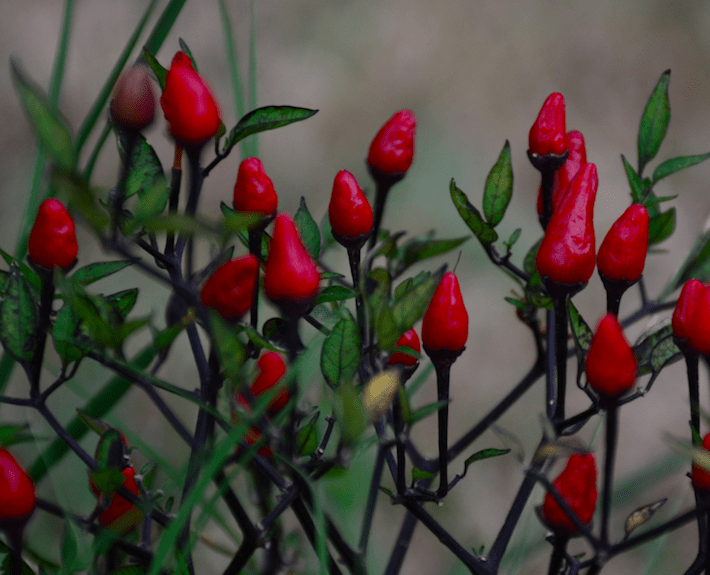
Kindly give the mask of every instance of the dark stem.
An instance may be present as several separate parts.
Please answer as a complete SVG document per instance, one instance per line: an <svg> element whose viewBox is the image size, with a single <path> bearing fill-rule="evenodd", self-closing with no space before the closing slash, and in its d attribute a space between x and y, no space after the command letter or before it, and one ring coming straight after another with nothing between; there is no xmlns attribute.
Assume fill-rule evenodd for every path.
<svg viewBox="0 0 710 575"><path fill-rule="evenodd" d="M190 187L185 212L186 216L195 216L203 181L203 176L200 167L200 156L201 148L186 148L186 151L190 168ZM175 254L178 261L181 261L182 257L188 238L186 234L180 234L175 249ZM188 254L188 263L192 260L191 254Z"/></svg>
<svg viewBox="0 0 710 575"><path fill-rule="evenodd" d="M555 329L555 310L547 310L546 315L547 332L546 337L546 408L546 412L548 419L553 420L556 410L555 397L555 376L556 352L555 344L556 340Z"/></svg>
<svg viewBox="0 0 710 575"><path fill-rule="evenodd" d="M543 213L540 217L540 220L543 230L546 230L548 224L551 218L553 209L553 192L555 171L549 170L545 170L541 172L542 179L541 183L543 203Z"/></svg>
<svg viewBox="0 0 710 575"><path fill-rule="evenodd" d="M569 539L563 536L554 536L553 549L550 560L548 575L559 575L562 564L565 557L567 544Z"/></svg>
<svg viewBox="0 0 710 575"><path fill-rule="evenodd" d="M302 500L297 498L292 504L292 508L299 522L304 530L309 541L314 549L317 550L317 546L315 534L315 526ZM342 573L330 554L326 549L328 555L329 573L332 575L342 575Z"/></svg>
<svg viewBox="0 0 710 575"><path fill-rule="evenodd" d="M55 289L53 278L53 270L41 270L40 274L41 282L41 289L39 313L39 319L35 336L36 346L36 352L31 365L30 392L30 397L36 400L40 395L40 377L47 335L47 331L49 326Z"/></svg>
<svg viewBox="0 0 710 575"><path fill-rule="evenodd" d="M614 463L617 445L618 427L618 412L619 408L615 398L611 398L607 406L606 427L606 432L605 441L606 445L602 505L601 534L600 539L601 543L604 548L608 547L609 541L609 522L611 501Z"/></svg>
<svg viewBox="0 0 710 575"><path fill-rule="evenodd" d="M171 188L171 192L169 202L169 214L172 215L177 213L179 201L179 196L182 177L182 169L180 168L173 167L171 173L171 180L170 184ZM168 257L174 255L175 241L175 233L172 231L168 231L167 236L165 253Z"/></svg>
<svg viewBox="0 0 710 575"><path fill-rule="evenodd" d="M384 575L398 575L403 563L417 524L418 520L415 515L408 511L402 524L402 526Z"/></svg>
<svg viewBox="0 0 710 575"><path fill-rule="evenodd" d="M378 238L386 200L388 193L392 186L392 183L388 182L383 178L376 178L376 189L375 202L374 217L372 235L369 241L368 249L372 250L376 243Z"/></svg>
<svg viewBox="0 0 710 575"><path fill-rule="evenodd" d="M347 250L350 268L353 281L353 287L356 294L356 316L361 345L363 348L367 347L367 343L365 339L366 332L364 303L364 299L360 287L360 255L361 247L348 247ZM364 359L359 366L361 383L365 383L366 375L364 369Z"/></svg>
<svg viewBox="0 0 710 575"><path fill-rule="evenodd" d="M398 494L403 494L406 489L405 464L406 447L403 435L404 433L404 423L399 391L394 395L393 408L393 426L396 444L397 464L397 472L396 485Z"/></svg>
<svg viewBox="0 0 710 575"><path fill-rule="evenodd" d="M260 260L261 258L261 247L264 228L259 225L257 228L249 230L248 237L249 248L250 254ZM250 324L255 331L258 331L258 317L259 295L259 289L255 289L252 300L250 314ZM256 347L253 341L249 340L247 351L249 357L255 358L258 354Z"/></svg>
<svg viewBox="0 0 710 575"><path fill-rule="evenodd" d="M370 535L375 506L379 490L380 482L384 468L386 448L381 445L378 450L369 490L368 497L365 509L359 544L359 551L362 558L366 557L368 541Z"/></svg>
<svg viewBox="0 0 710 575"><path fill-rule="evenodd" d="M448 445L448 403L449 395L451 363L447 361L434 361L434 364L437 376L437 396L439 402L444 401L448 402L438 410L438 436L439 458L439 470L440 478L439 487L436 494L440 497L444 497L448 491L448 461L447 457Z"/></svg>
<svg viewBox="0 0 710 575"><path fill-rule="evenodd" d="M126 141L126 161L123 162L120 180L115 199L114 197L112 220L112 237L115 242L118 235L118 229L119 219L122 215L123 207L126 195L126 186L131 166L132 156L139 134L130 130L122 133Z"/></svg>
<svg viewBox="0 0 710 575"><path fill-rule="evenodd" d="M24 526L20 528L11 528L6 531L10 549L10 562L11 566L10 575L22 575L23 570L22 551L22 545Z"/></svg>
<svg viewBox="0 0 710 575"><path fill-rule="evenodd" d="M695 434L700 434L700 419L699 396L699 355L695 352L691 350L685 352L687 375L689 390L690 408L691 424L692 428L691 439L694 444L696 443Z"/></svg>
<svg viewBox="0 0 710 575"><path fill-rule="evenodd" d="M567 329L568 325L567 298L554 298L555 329L556 381L557 389L553 419L554 423L564 421L565 415L566 383L567 353Z"/></svg>

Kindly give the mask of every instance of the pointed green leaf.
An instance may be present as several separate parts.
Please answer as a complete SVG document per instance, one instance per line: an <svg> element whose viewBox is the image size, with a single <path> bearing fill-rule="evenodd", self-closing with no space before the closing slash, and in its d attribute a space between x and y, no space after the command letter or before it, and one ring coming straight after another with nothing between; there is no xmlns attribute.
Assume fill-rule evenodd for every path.
<svg viewBox="0 0 710 575"><path fill-rule="evenodd" d="M295 215L294 220L299 232L304 245L314 260L318 261L320 253L320 233L317 225L313 219L306 205L305 199L302 195L299 207Z"/></svg>
<svg viewBox="0 0 710 575"><path fill-rule="evenodd" d="M674 342L672 327L669 320L661 322L640 337L633 349L637 360L637 375L640 376L649 373L654 373L658 371L663 367L677 361L683 357L681 352Z"/></svg>
<svg viewBox="0 0 710 575"><path fill-rule="evenodd" d="M514 230L509 239L503 244L509 249L511 249L518 240L521 234L522 230L521 228L518 228Z"/></svg>
<svg viewBox="0 0 710 575"><path fill-rule="evenodd" d="M536 243L531 246L524 259L524 265L523 263L524 270L527 274L532 275L537 272L536 261L537 253L542 242L543 238L541 237Z"/></svg>
<svg viewBox="0 0 710 575"><path fill-rule="evenodd" d="M27 79L16 61L11 60L12 79L25 112L41 144L55 163L63 169L70 170L74 168L76 159L69 129L63 119L49 107L45 96L38 87Z"/></svg>
<svg viewBox="0 0 710 575"><path fill-rule="evenodd" d="M668 90L670 79L670 68L662 74L647 103L641 119L638 135L638 146L639 174L641 174L646 164L655 157L666 133L670 118L670 108Z"/></svg>
<svg viewBox="0 0 710 575"><path fill-rule="evenodd" d="M100 262L92 263L77 270L70 276L72 280L76 281L79 285L86 286L118 272L134 263L132 260L118 260L120 261Z"/></svg>
<svg viewBox="0 0 710 575"><path fill-rule="evenodd" d="M486 219L490 225L494 227L498 225L502 219L509 203L511 199L513 188L513 174L511 160L510 145L507 139L498 159L489 173L487 179L483 199L483 211Z"/></svg>
<svg viewBox="0 0 710 575"><path fill-rule="evenodd" d="M315 301L315 305L322 303L337 301L342 301L350 299L356 296L355 292L343 286L334 285L327 287L319 293Z"/></svg>
<svg viewBox="0 0 710 575"><path fill-rule="evenodd" d="M395 344L401 333L395 323L392 310L390 306L390 299L391 279L388 271L382 268L377 268L368 274L366 282L368 296L367 301L370 311L370 318L374 326L378 348L382 350L389 350Z"/></svg>
<svg viewBox="0 0 710 575"><path fill-rule="evenodd" d="M171 192L166 181L156 180L152 188L139 193L141 198L133 211L133 218L128 223L128 227L130 231L134 230L141 224L147 221L154 223L156 219L164 212L168 204Z"/></svg>
<svg viewBox="0 0 710 575"><path fill-rule="evenodd" d="M621 156L622 162L630 188L633 203L640 203L643 198L644 187L639 176L623 154Z"/></svg>
<svg viewBox="0 0 710 575"><path fill-rule="evenodd" d="M11 265L14 263L19 266L24 277L37 292L38 294L41 290L41 280L38 274L34 270L24 263L16 259L11 255L0 248L0 254L7 264ZM9 281L9 274L3 277L3 284L5 290ZM3 272L3 274L7 274L7 272Z"/></svg>
<svg viewBox="0 0 710 575"><path fill-rule="evenodd" d="M226 376L235 382L240 381L241 375L241 368L246 358L244 346L237 337L235 329L228 324L223 318L213 311L209 311L212 340L216 346L222 369Z"/></svg>
<svg viewBox="0 0 710 575"><path fill-rule="evenodd" d="M668 210L650 218L649 225L649 246L662 242L670 236L675 229L676 221L676 210L674 206Z"/></svg>
<svg viewBox="0 0 710 575"><path fill-rule="evenodd" d="M663 162L655 169L652 179L654 183L682 169L695 165L704 161L710 157L710 153L706 153L704 154L689 156L683 156L670 159Z"/></svg>
<svg viewBox="0 0 710 575"><path fill-rule="evenodd" d="M443 407L449 404L450 400L443 400L434 402L420 408L410 413L409 418L405 419L405 420L408 425L412 425L417 422L440 410Z"/></svg>
<svg viewBox="0 0 710 575"><path fill-rule="evenodd" d="M496 457L507 454L512 450L508 449L503 449L489 448L477 452L470 456L465 461L464 475L471 464L477 461L484 460L489 458Z"/></svg>
<svg viewBox="0 0 710 575"><path fill-rule="evenodd" d="M335 408L336 418L341 428L342 439L346 445L351 443L358 439L367 427L368 423L368 419L366 410L362 400L355 389L350 385L341 385L336 389Z"/></svg>
<svg viewBox="0 0 710 575"><path fill-rule="evenodd" d="M316 114L319 110L314 110L288 106L267 106L251 111L244 116L230 132L226 145L226 149L231 149L236 143L253 134L282 127L292 123L304 120Z"/></svg>
<svg viewBox="0 0 710 575"><path fill-rule="evenodd" d="M710 281L710 231L706 231L698 238L677 273L664 289L658 301L662 301L670 294L690 279L697 279L704 283Z"/></svg>
<svg viewBox="0 0 710 575"><path fill-rule="evenodd" d="M198 71L198 67L196 62L190 49L186 43L183 38L179 38L178 42L181 50L187 54L191 61L192 65L196 72Z"/></svg>
<svg viewBox="0 0 710 575"><path fill-rule="evenodd" d="M412 470L412 479L414 482L422 480L431 479L435 477L434 473L430 472L414 467Z"/></svg>
<svg viewBox="0 0 710 575"><path fill-rule="evenodd" d="M70 304L65 303L57 314L52 331L52 337L54 346L64 365L80 360L86 353L81 347L76 345L77 340L81 335L79 331L79 323L72 307Z"/></svg>
<svg viewBox="0 0 710 575"><path fill-rule="evenodd" d="M450 182L450 194L455 207L463 220L484 246L489 245L497 240L498 236L494 229L488 223L484 221L477 209L469 202L467 196L457 187L453 177Z"/></svg>
<svg viewBox="0 0 710 575"><path fill-rule="evenodd" d="M23 424L21 425L4 425L0 426L0 447L5 449L13 445L33 441L37 441L41 439L28 432L29 424Z"/></svg>
<svg viewBox="0 0 710 575"><path fill-rule="evenodd" d="M393 319L398 328L400 335L408 330L423 316L427 309L435 291L445 272L447 266L443 266L423 282L414 286L401 296L392 309Z"/></svg>
<svg viewBox="0 0 710 575"><path fill-rule="evenodd" d="M125 199L137 194L142 196L149 192L159 183L167 187L167 181L160 161L155 151L143 136L139 135L135 142L131 155L125 186ZM127 151L128 141L119 133L117 137L117 143L122 162L127 162Z"/></svg>
<svg viewBox="0 0 710 575"><path fill-rule="evenodd" d="M157 60L147 47L144 47L142 51L142 55L146 62L153 72L159 84L161 91L165 90L167 71Z"/></svg>
<svg viewBox="0 0 710 575"><path fill-rule="evenodd" d="M327 381L331 387L336 388L344 384L349 385L357 372L361 357L361 343L356 322L348 312L336 325L323 343L321 358L321 369Z"/></svg>
<svg viewBox="0 0 710 575"><path fill-rule="evenodd" d="M28 365L33 361L35 350L35 336L39 320L37 306L28 282L21 273L19 266L13 263L10 268L10 277L4 299L0 304L0 340L7 353L17 361L24 365Z"/></svg>
<svg viewBox="0 0 710 575"><path fill-rule="evenodd" d="M422 240L416 239L409 242L402 248L404 252L402 259L403 265L397 271L400 273L410 266L426 259L446 253L456 248L468 240L470 236L463 237L446 240L438 240L428 239Z"/></svg>

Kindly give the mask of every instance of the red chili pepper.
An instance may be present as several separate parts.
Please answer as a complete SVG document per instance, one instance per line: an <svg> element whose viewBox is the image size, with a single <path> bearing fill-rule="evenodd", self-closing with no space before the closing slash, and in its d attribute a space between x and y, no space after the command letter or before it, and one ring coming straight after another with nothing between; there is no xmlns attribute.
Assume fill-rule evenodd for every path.
<svg viewBox="0 0 710 575"><path fill-rule="evenodd" d="M15 526L19 527L23 526L35 510L36 505L35 488L33 482L11 454L7 450L0 448L0 526Z"/></svg>
<svg viewBox="0 0 710 575"><path fill-rule="evenodd" d="M124 130L135 132L141 131L153 122L156 102L150 78L143 66L135 65L123 74L116 84L113 97L110 103L110 112L113 123Z"/></svg>
<svg viewBox="0 0 710 575"><path fill-rule="evenodd" d="M400 337L396 342L395 347L407 347L418 353L421 353L421 346L419 337L414 329L412 328ZM392 354L387 362L388 365L395 365L412 366L416 364L418 360L417 358L401 352L396 352Z"/></svg>
<svg viewBox="0 0 710 575"><path fill-rule="evenodd" d="M678 339L683 340L696 352L705 355L710 354L710 290L697 279L690 279L684 285L676 305L672 320L672 327L674 334Z"/></svg>
<svg viewBox="0 0 710 575"><path fill-rule="evenodd" d="M591 342L586 360L585 369L588 383L594 391L605 397L617 397L630 389L635 384L637 369L637 363L633 350L624 336L622 328L614 314L607 313L600 321Z"/></svg>
<svg viewBox="0 0 710 575"><path fill-rule="evenodd" d="M456 274L447 271L437 287L423 319L422 330L422 341L424 346L432 351L445 350L456 352L464 350L468 335L468 315L465 307Z"/></svg>
<svg viewBox="0 0 710 575"><path fill-rule="evenodd" d="M706 491L710 491L710 472L704 468L695 463L692 465L692 471L691 476L692 482L696 489ZM703 438L702 447L708 454L710 457L710 432Z"/></svg>
<svg viewBox="0 0 710 575"><path fill-rule="evenodd" d="M316 296L319 288L320 275L316 266L301 240L292 218L287 213L280 213L275 220L273 236L270 243L268 258L265 265L264 288L268 297L278 305L289 315L297 315L304 312Z"/></svg>
<svg viewBox="0 0 710 575"><path fill-rule="evenodd" d="M98 519L100 525L119 533L126 533L133 529L142 519L142 511L119 494L112 494L109 507L100 513ZM124 477L123 486L133 493L140 498L141 494L135 480L135 471L133 467L129 466L121 470ZM91 489L97 496L102 493L93 482L90 482Z"/></svg>
<svg viewBox="0 0 710 575"><path fill-rule="evenodd" d="M587 163L580 170L567 189L558 208L552 215L536 257L537 268L541 276L546 276L553 281L565 285L586 284L591 276L595 266L595 239L593 223L593 211L598 182L596 167L594 163Z"/></svg>
<svg viewBox="0 0 710 575"><path fill-rule="evenodd" d="M371 143L367 162L369 166L376 169L385 174L405 173L409 168L412 162L414 146L414 135L416 124L416 119L413 112L405 109L397 112L383 125Z"/></svg>
<svg viewBox="0 0 710 575"><path fill-rule="evenodd" d="M282 358L277 352L270 351L261 356L257 363L260 373L250 387L251 391L255 397L267 392L279 383L283 377L286 371L286 366ZM290 398L288 388L283 387L270 402L268 406L268 410L273 413L280 411L288 402ZM244 406L248 408L248 402L243 394L239 393L237 396L237 401Z"/></svg>
<svg viewBox="0 0 710 575"><path fill-rule="evenodd" d="M28 240L28 254L31 261L36 264L50 269L56 266L65 269L71 266L77 258L78 247L73 219L63 205L56 198L51 198L44 201L40 207Z"/></svg>
<svg viewBox="0 0 710 575"><path fill-rule="evenodd" d="M214 309L227 320L238 321L251 307L255 291L258 287L259 261L254 255L247 255L227 262L218 268L207 281L203 287L200 295L202 303L207 307Z"/></svg>
<svg viewBox="0 0 710 575"><path fill-rule="evenodd" d="M346 240L355 239L359 237L365 239L371 233L373 224L373 210L353 175L345 170L340 170L335 178L328 210L330 223L336 239L340 236Z"/></svg>
<svg viewBox="0 0 710 575"><path fill-rule="evenodd" d="M553 212L557 209L561 201L562 193L587 161L585 142L582 133L578 131L571 131L567 133L568 145L568 157L563 166L555 172L553 187ZM543 211L542 186L538 190L537 208L538 215L542 215Z"/></svg>
<svg viewBox="0 0 710 575"><path fill-rule="evenodd" d="M166 77L165 88L161 97L160 102L172 136L182 144L202 145L216 134L221 124L219 108L208 86L194 69L190 57L184 52L180 51L175 54Z"/></svg>
<svg viewBox="0 0 710 575"><path fill-rule="evenodd" d="M610 280L625 280L631 282L636 281L643 272L648 245L649 229L649 216L646 208L639 204L632 204L614 223L600 246L597 256L597 267L600 273Z"/></svg>
<svg viewBox="0 0 710 575"><path fill-rule="evenodd" d="M597 473L594 455L589 453L586 454L575 454L570 457L564 470L552 484L555 489L575 514L583 525L588 525L594 513L598 496L596 482ZM579 530L570 517L550 493L547 493L541 511L541 517L545 523L555 534L568 537L577 534Z"/></svg>
<svg viewBox="0 0 710 575"><path fill-rule="evenodd" d="M564 97L559 93L552 93L546 99L529 133L529 151L540 156L545 156L549 154L563 155L568 148L565 118L565 104Z"/></svg>
<svg viewBox="0 0 710 575"><path fill-rule="evenodd" d="M258 213L268 217L277 210L278 198L271 180L265 172L262 162L257 158L251 157L243 160L240 165L234 189L234 206L237 211Z"/></svg>

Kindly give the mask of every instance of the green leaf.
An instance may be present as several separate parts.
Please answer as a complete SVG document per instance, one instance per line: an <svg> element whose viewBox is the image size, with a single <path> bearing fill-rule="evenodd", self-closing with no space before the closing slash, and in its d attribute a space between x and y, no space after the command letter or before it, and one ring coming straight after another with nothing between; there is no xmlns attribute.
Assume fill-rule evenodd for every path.
<svg viewBox="0 0 710 575"><path fill-rule="evenodd" d="M160 161L155 151L143 136L139 135L134 144L131 154L125 185L125 199L137 194L142 196L149 193L158 183L167 187L167 181ZM117 141L119 153L123 163L127 162L128 141L117 131Z"/></svg>
<svg viewBox="0 0 710 575"><path fill-rule="evenodd" d="M488 246L497 240L498 236L494 229L488 223L484 221L476 208L470 204L466 195L457 187L453 177L450 182L450 194L455 207L464 221L484 246Z"/></svg>
<svg viewBox="0 0 710 575"><path fill-rule="evenodd" d="M7 264L11 266L14 264L19 266L23 276L38 293L41 291L41 280L39 276L32 268L20 261L13 258L14 257L0 248L0 254ZM3 281L3 293L6 291L9 280L9 272L2 272L3 276L2 283Z"/></svg>
<svg viewBox="0 0 710 575"><path fill-rule="evenodd" d="M698 238L689 253L689 254L674 277L664 289L658 301L662 301L670 294L690 279L697 279L704 283L710 281L710 231L706 231Z"/></svg>
<svg viewBox="0 0 710 575"><path fill-rule="evenodd" d="M668 210L650 218L649 225L649 246L662 242L670 236L675 229L676 221L676 210L674 206Z"/></svg>
<svg viewBox="0 0 710 575"><path fill-rule="evenodd" d="M499 456L504 455L510 452L510 449L503 449L489 448L477 452L465 460L465 464L464 473L465 474L468 468L472 463L490 458Z"/></svg>
<svg viewBox="0 0 710 575"><path fill-rule="evenodd" d="M342 440L347 445L351 444L360 437L367 427L368 423L368 417L362 400L355 389L350 385L341 385L336 389L335 396L335 410L336 418L341 428Z"/></svg>
<svg viewBox="0 0 710 575"><path fill-rule="evenodd" d="M570 299L568 305L570 324L575 343L575 347L578 361L578 366L582 366L587 354L593 337L593 333Z"/></svg>
<svg viewBox="0 0 710 575"><path fill-rule="evenodd" d="M424 314L438 285L446 270L446 266L443 266L423 282L413 286L396 301L392 310L393 319L399 331L398 337L410 329Z"/></svg>
<svg viewBox="0 0 710 575"><path fill-rule="evenodd" d="M343 286L336 285L327 287L319 293L314 303L316 305L322 303L337 301L342 301L350 299L356 296L355 292Z"/></svg>
<svg viewBox="0 0 710 575"><path fill-rule="evenodd" d="M662 74L647 103L641 119L638 135L638 152L639 166L638 173L642 174L645 165L655 157L665 136L670 118L670 107L668 93L670 78L670 68Z"/></svg>
<svg viewBox="0 0 710 575"><path fill-rule="evenodd" d="M649 373L655 373L667 365L681 359L684 355L676 345L673 338L673 331L669 319L656 325L650 330L641 336L633 349L638 363L637 374L639 376Z"/></svg>
<svg viewBox="0 0 710 575"><path fill-rule="evenodd" d="M450 400L441 400L427 405L413 411L409 415L405 420L408 425L412 425L417 422L440 410L443 407L449 404Z"/></svg>
<svg viewBox="0 0 710 575"><path fill-rule="evenodd" d="M231 130L226 143L226 149L231 149L236 143L253 134L282 127L292 123L304 120L316 114L319 110L314 110L288 106L267 106L251 111L241 118L235 127Z"/></svg>
<svg viewBox="0 0 710 575"><path fill-rule="evenodd" d="M312 257L314 261L318 261L320 253L320 233L317 225L310 214L306 205L305 199L302 195L299 207L295 215L294 220L299 232L304 245Z"/></svg>
<svg viewBox="0 0 710 575"><path fill-rule="evenodd" d="M468 240L470 236L463 237L445 240L422 239L415 239L407 243L403 248L404 253L402 258L403 266L397 269L398 274L403 272L408 267L423 260L446 253L456 248Z"/></svg>
<svg viewBox="0 0 710 575"><path fill-rule="evenodd" d="M415 482L422 480L430 479L434 478L437 474L420 469L416 467L412 467L412 480Z"/></svg>
<svg viewBox="0 0 710 575"><path fill-rule="evenodd" d="M494 227L498 225L502 219L509 203L511 199L513 188L513 174L511 160L510 145L507 139L498 159L489 173L487 179L483 199L483 211L486 219L490 225Z"/></svg>
<svg viewBox="0 0 710 575"><path fill-rule="evenodd" d="M118 272L134 263L132 260L118 260L120 261L100 262L92 263L77 270L69 277L76 282L80 285L86 286Z"/></svg>
<svg viewBox="0 0 710 575"><path fill-rule="evenodd" d="M224 319L215 312L210 310L210 321L212 340L217 349L218 355L220 359L220 364L225 375L233 381L237 382L241 380L241 369L246 357L244 346L237 337L235 329L228 324Z"/></svg>
<svg viewBox="0 0 710 575"><path fill-rule="evenodd" d="M60 167L67 170L73 170L76 160L70 132L66 124L59 114L51 109L40 89L26 78L18 63L11 59L11 72L14 85L26 114L41 144L55 163Z"/></svg>
<svg viewBox="0 0 710 575"><path fill-rule="evenodd" d="M51 185L66 203L67 209L71 212L77 212L82 218L88 222L97 233L101 233L108 224L110 220L107 213L100 205L97 199L97 192L88 186L86 182L75 175L60 171L55 171L52 175Z"/></svg>
<svg viewBox="0 0 710 575"><path fill-rule="evenodd" d="M0 426L0 447L5 449L13 445L33 441L38 441L39 438L27 432L29 428L29 424L13 425L8 425Z"/></svg>
<svg viewBox="0 0 710 575"><path fill-rule="evenodd" d="M393 312L390 306L390 299L391 279L388 271L381 268L377 268L368 274L366 284L369 295L367 301L370 311L370 318L374 326L378 348L382 350L389 350L394 345L401 334L394 320Z"/></svg>
<svg viewBox="0 0 710 575"><path fill-rule="evenodd" d="M196 62L191 51L185 41L180 37L178 42L181 50L187 54L191 61L192 65L196 72L198 71L198 67Z"/></svg>
<svg viewBox="0 0 710 575"><path fill-rule="evenodd" d="M256 225L263 220L263 216L257 213L243 212L238 212L232 211L232 213L225 213L225 217L221 223L224 230L231 233L239 232L253 228ZM265 245L268 251L268 245L264 242L269 238L264 233L262 243L262 251Z"/></svg>
<svg viewBox="0 0 710 575"><path fill-rule="evenodd" d="M552 298L548 296L543 289L542 280L540 274L535 270L531 275L525 286L524 292L525 296L525 303L534 308L552 309L553 305Z"/></svg>
<svg viewBox="0 0 710 575"><path fill-rule="evenodd" d="M321 369L329 385L335 389L344 384L349 384L357 372L361 357L361 343L356 322L348 311L345 316L336 324L330 334L326 338L322 346L321 363Z"/></svg>
<svg viewBox="0 0 710 575"><path fill-rule="evenodd" d="M109 428L102 433L97 446L94 457L100 471L112 469L120 471L124 468L124 445L121 433L117 429ZM97 485L102 492L114 492L117 486L114 486L109 489L103 489L98 483ZM118 485L122 484L124 478L122 477L119 481Z"/></svg>
<svg viewBox="0 0 710 575"><path fill-rule="evenodd" d="M162 92L165 90L167 71L157 60L147 47L144 47L142 51L142 55L146 62L154 73Z"/></svg>
<svg viewBox="0 0 710 575"><path fill-rule="evenodd" d="M53 344L62 361L65 366L71 363L79 360L87 354L82 345L77 347L76 343L81 334L79 330L79 323L72 307L70 304L65 303L57 314L52 331Z"/></svg>
<svg viewBox="0 0 710 575"><path fill-rule="evenodd" d="M628 161L626 159L623 153L621 156L622 162L627 178L630 187L633 203L640 203L643 198L644 187L639 176Z"/></svg>
<svg viewBox="0 0 710 575"><path fill-rule="evenodd" d="M526 273L532 276L537 271L536 262L537 253L542 242L543 238L542 237L534 244L533 244L525 256L523 266Z"/></svg>
<svg viewBox="0 0 710 575"><path fill-rule="evenodd" d="M683 156L670 159L663 162L655 169L652 179L654 184L660 180L682 169L695 165L704 161L710 157L710 153L690 156Z"/></svg>
<svg viewBox="0 0 710 575"><path fill-rule="evenodd" d="M148 221L152 223L164 212L172 192L165 181L156 180L152 188L146 191L140 193L140 200L133 211L133 219L127 223L130 231L134 230L140 225Z"/></svg>
<svg viewBox="0 0 710 575"><path fill-rule="evenodd" d="M656 197L651 193L643 200L643 204L647 209L658 204L676 199L679 195L668 196Z"/></svg>
<svg viewBox="0 0 710 575"><path fill-rule="evenodd" d="M303 456L310 455L315 452L319 445L316 429L316 418L314 417L304 426L303 426L297 431L295 444L297 453Z"/></svg>
<svg viewBox="0 0 710 575"><path fill-rule="evenodd" d="M22 274L18 265L13 263L10 268L10 277L4 299L0 304L0 341L8 354L23 365L28 365L34 360L35 346L35 336L39 319L37 307L29 284Z"/></svg>
<svg viewBox="0 0 710 575"><path fill-rule="evenodd" d="M518 228L514 230L514 231L511 235L508 241L504 242L504 245L510 250L518 240L521 234L522 230L521 228Z"/></svg>
<svg viewBox="0 0 710 575"><path fill-rule="evenodd" d="M106 296L106 301L110 303L117 311L124 320L133 308L137 300L138 294L138 288L131 288Z"/></svg>

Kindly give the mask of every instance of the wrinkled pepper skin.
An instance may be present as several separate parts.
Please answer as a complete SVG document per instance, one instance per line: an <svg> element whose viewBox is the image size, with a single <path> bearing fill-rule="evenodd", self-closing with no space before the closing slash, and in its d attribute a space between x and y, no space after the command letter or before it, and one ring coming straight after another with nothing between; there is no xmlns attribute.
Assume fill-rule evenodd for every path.
<svg viewBox="0 0 710 575"><path fill-rule="evenodd" d="M56 198L49 198L42 203L31 231L28 242L28 256L33 263L51 269L57 266L63 269L69 269L76 259L78 251L78 246L73 219L64 206Z"/></svg>
<svg viewBox="0 0 710 575"><path fill-rule="evenodd" d="M206 307L214 309L224 318L231 321L238 321L250 309L255 292L258 288L259 260L251 254L243 257L233 259L225 263L216 270L203 286L200 296L202 302Z"/></svg>
<svg viewBox="0 0 710 575"><path fill-rule="evenodd" d="M552 215L536 257L536 264L540 275L560 284L570 285L587 283L595 269L595 237L593 223L593 212L598 183L596 167L594 163L587 163L582 168L567 189L559 207Z"/></svg>
<svg viewBox="0 0 710 575"><path fill-rule="evenodd" d="M334 235L351 239L360 236L366 236L371 233L373 225L373 210L353 175L345 170L340 170L334 180L328 211L330 223Z"/></svg>
<svg viewBox="0 0 710 575"><path fill-rule="evenodd" d="M405 174L412 163L414 150L414 136L416 125L416 119L414 113L410 110L405 109L397 112L383 125L371 143L367 161L368 165L384 174Z"/></svg>
<svg viewBox="0 0 710 575"><path fill-rule="evenodd" d="M602 242L597 255L597 267L600 273L610 280L625 280L629 282L635 282L643 272L648 247L649 231L649 216L646 208L639 204L632 204L614 223Z"/></svg>
<svg viewBox="0 0 710 575"><path fill-rule="evenodd" d="M581 132L577 131L571 131L567 133L568 145L568 157L563 166L555 172L553 187L553 211L557 210L562 199L563 193L579 171L587 162L586 148L584 138ZM537 209L538 215L542 215L543 211L542 186L540 186L538 190Z"/></svg>
<svg viewBox="0 0 710 575"><path fill-rule="evenodd" d="M552 154L559 156L564 154L568 148L568 140L566 131L565 102L563 95L556 92L549 95L545 101L529 133L529 152L541 156Z"/></svg>
<svg viewBox="0 0 710 575"><path fill-rule="evenodd" d="M594 455L589 453L586 454L575 454L570 457L566 467L553 483L553 487L557 490L564 500L576 514L583 525L589 525L594 513L598 496L596 481L597 473ZM550 493L547 493L541 511L541 516L546 525L557 535L567 537L578 534L579 530L572 520Z"/></svg>
<svg viewBox="0 0 710 575"><path fill-rule="evenodd" d="M602 396L609 398L617 397L631 389L635 383L637 370L637 362L633 350L625 338L622 328L614 314L607 313L600 321L591 342L586 360L585 370L588 382L592 389Z"/></svg>
<svg viewBox="0 0 710 575"><path fill-rule="evenodd" d="M235 210L242 212L254 212L267 217L276 211L278 203L278 197L275 191L272 181L265 172L263 164L258 158L250 157L243 160L240 165L234 189L233 202Z"/></svg>
<svg viewBox="0 0 710 575"><path fill-rule="evenodd" d="M672 327L675 337L684 342L694 351L703 355L710 355L710 289L697 279L691 279L685 283L678 298L672 319Z"/></svg>
<svg viewBox="0 0 710 575"><path fill-rule="evenodd" d="M422 342L425 347L433 351L447 350L453 352L459 352L464 349L468 335L469 320L456 275L448 271L443 277L436 289L423 319L422 330Z"/></svg>

